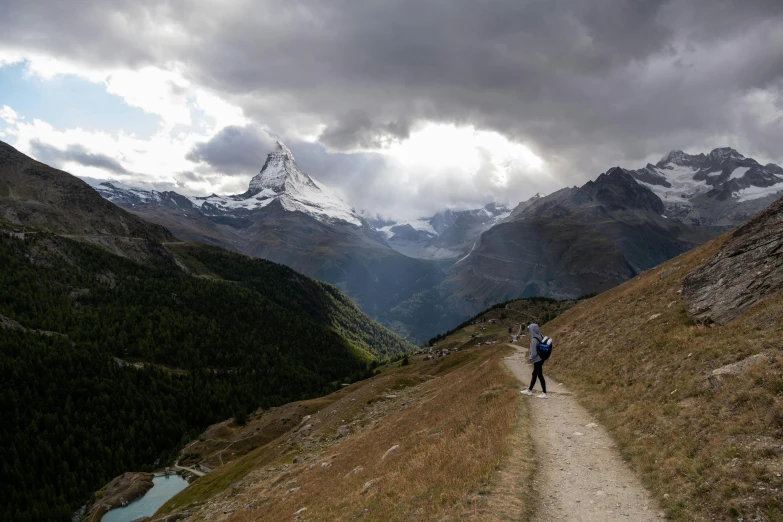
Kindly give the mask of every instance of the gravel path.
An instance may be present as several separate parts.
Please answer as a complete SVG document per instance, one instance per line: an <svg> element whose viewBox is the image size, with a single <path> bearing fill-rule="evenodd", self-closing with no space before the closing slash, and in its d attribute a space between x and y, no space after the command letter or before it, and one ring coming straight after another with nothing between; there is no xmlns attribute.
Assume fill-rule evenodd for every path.
<svg viewBox="0 0 783 522"><path fill-rule="evenodd" d="M564 387L549 377L547 381L549 399L539 399L534 396L523 396L524 400L531 400L531 426L538 471L533 486L538 495L538 504L533 519L537 522L559 521L580 522L605 521L659 521L663 519L663 513L621 457L609 435L574 398ZM529 384L532 368L527 362L525 354L519 352L505 359L507 366L525 387ZM540 386L537 382L535 392L539 394Z"/></svg>

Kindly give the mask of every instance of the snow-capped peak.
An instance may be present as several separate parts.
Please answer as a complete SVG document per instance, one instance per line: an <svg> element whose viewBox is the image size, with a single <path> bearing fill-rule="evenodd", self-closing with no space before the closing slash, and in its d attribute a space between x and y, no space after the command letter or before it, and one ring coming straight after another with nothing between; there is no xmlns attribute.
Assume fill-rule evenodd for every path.
<svg viewBox="0 0 783 522"><path fill-rule="evenodd" d="M313 180L299 169L292 153L282 142L278 141L275 150L269 154L261 170L250 182L249 191L254 194L264 191L266 189L274 191L277 194L285 191L289 186L300 185L310 185L315 186Z"/></svg>
<svg viewBox="0 0 783 522"><path fill-rule="evenodd" d="M655 165L648 165L642 169L629 172L635 179L658 195L667 207L667 214L677 215L693 207L692 200L703 195L721 198L722 202L729 194L734 201L742 202L778 194L783 188L783 177L777 174L778 166L763 167L751 158L747 158L731 147L720 147L706 154L691 155L677 150L671 152Z"/></svg>
<svg viewBox="0 0 783 522"><path fill-rule="evenodd" d="M251 180L248 191L238 195L213 195L204 197L186 196L173 192L161 192L128 186L114 181L94 180L88 179L89 183L104 197L116 203L121 203L133 206L139 204L173 206L179 208L197 209L206 216L216 216L257 211L276 201L287 211L298 211L326 223L345 222L357 226L363 226L362 218L333 191L301 171L298 167L291 151L282 143L278 142L276 148L268 156L261 171Z"/></svg>
<svg viewBox="0 0 783 522"><path fill-rule="evenodd" d="M260 172L250 180L248 195L257 202L256 206L260 207L265 206L274 200L278 200L285 210L302 212L322 221L344 221L358 226L362 224L359 215L335 193L300 170L292 153L282 142L278 141L275 149L268 156Z"/></svg>

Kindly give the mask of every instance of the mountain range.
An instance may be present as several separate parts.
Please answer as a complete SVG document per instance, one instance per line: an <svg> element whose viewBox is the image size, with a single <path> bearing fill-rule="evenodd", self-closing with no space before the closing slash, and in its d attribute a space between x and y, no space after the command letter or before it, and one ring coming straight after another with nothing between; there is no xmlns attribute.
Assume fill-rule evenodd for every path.
<svg viewBox="0 0 783 522"><path fill-rule="evenodd" d="M279 142L257 175L251 179L248 190L240 195L197 197L135 188L111 181L93 182L93 187L108 200L149 221L164 226L180 239L203 242L287 265L310 276L335 284L368 314L417 343L464 320L494 303L533 294L566 299L604 290L737 226L772 202L783 190L783 169L773 164L763 165L727 147L696 155L673 150L657 163L634 171L615 166L581 187L567 187L548 195L539 194L512 209L494 202L478 209L441 211L435 215L411 221L389 219L355 210L331 190L300 170L291 151Z"/></svg>
<svg viewBox="0 0 783 522"><path fill-rule="evenodd" d="M335 284L369 315L418 343L499 301L536 295L568 299L610 288L737 225L773 202L783 189L783 169L772 163L764 166L730 148L715 149L708 154L691 155L673 150L657 163L635 171L614 167L581 187L567 187L546 196L539 194L512 209L494 202L478 209L441 211L433 216L411 221L389 219L355 210L326 186L302 172L289 148L279 142L245 192L239 195L198 197L135 188L111 181L95 181L92 186L107 199L130 212L169 229L180 239L203 242L287 265L307 275Z"/></svg>

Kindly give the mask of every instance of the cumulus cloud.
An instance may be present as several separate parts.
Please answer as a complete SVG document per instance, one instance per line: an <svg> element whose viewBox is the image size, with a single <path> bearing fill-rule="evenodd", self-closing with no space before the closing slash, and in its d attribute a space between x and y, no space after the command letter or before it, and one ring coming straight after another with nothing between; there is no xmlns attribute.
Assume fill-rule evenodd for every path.
<svg viewBox="0 0 783 522"><path fill-rule="evenodd" d="M194 91L210 93L214 115L233 108L235 117L216 122L214 129L183 153L199 166L186 167L202 175L198 168L234 174L257 170L264 134L253 134L259 125L293 143L317 142L320 148L299 147L325 170L319 176L335 180L358 206L405 206L427 198L444 207L486 197L525 198L544 185L581 183L616 164L635 167L674 148L698 152L729 144L762 161L783 162L783 106L783 3L778 0L547 0L449 1L396 0L206 1L111 0L81 3L79 10L56 0L6 0L0 28L0 56L38 56L41 70L57 70L57 63L72 63L72 69L132 71L130 78L117 75L130 89L109 84L115 92L177 124L188 122L185 113L172 109L192 102ZM495 133L544 160L539 172L525 165L498 165L496 148L469 174L394 157L395 146L413 141L419 127L428 123ZM158 87L133 94L134 77L146 73ZM461 155L457 146L439 149L440 165L450 165L448 155ZM477 141L469 149L483 149Z"/></svg>
<svg viewBox="0 0 783 522"><path fill-rule="evenodd" d="M0 109L0 120L2 120L8 124L15 124L19 120L19 116L13 109L6 105L3 105Z"/></svg>

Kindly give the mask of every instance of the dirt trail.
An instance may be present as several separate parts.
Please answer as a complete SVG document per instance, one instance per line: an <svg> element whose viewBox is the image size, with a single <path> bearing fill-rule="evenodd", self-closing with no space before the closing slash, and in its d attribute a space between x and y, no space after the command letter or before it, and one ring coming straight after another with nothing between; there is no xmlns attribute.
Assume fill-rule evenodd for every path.
<svg viewBox="0 0 783 522"><path fill-rule="evenodd" d="M604 521L661 521L664 515L639 480L623 461L607 433L573 397L565 387L547 378L548 399L539 399L534 396L523 396L531 402L531 426L538 469L533 486L538 495L538 502L533 520L538 522L557 521L581 522ZM508 367L524 386L529 385L532 368L526 361L526 355L519 351L504 361ZM537 382L536 391L541 388Z"/></svg>

